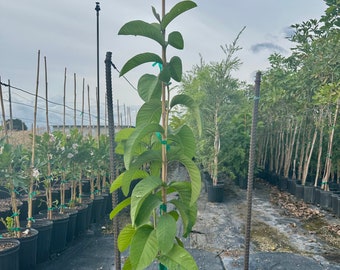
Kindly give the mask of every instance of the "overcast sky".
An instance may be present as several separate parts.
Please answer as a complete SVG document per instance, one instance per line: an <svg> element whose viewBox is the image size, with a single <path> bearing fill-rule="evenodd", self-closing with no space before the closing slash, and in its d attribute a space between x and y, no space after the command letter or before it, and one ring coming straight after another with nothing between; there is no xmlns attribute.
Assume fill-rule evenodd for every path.
<svg viewBox="0 0 340 270"><path fill-rule="evenodd" d="M74 72L77 76L77 109L81 109L82 84L85 77L85 84L90 86L91 113L95 114L96 60L96 20L95 1L83 0L43 0L20 0L10 1L0 0L0 21L1 32L0 39L0 74L2 82L10 80L12 85L33 93L35 92L38 49L41 51L41 67L39 95L45 96L43 56L47 58L49 99L62 104L63 98L64 68L67 67L67 105L73 106ZM311 19L319 19L326 8L323 0L250 0L238 1L216 0L196 0L198 7L180 16L170 25L169 31L178 30L184 36L185 46L183 51L170 50L169 54L175 54L182 58L185 71L190 70L192 66L199 63L201 53L206 62L221 60L224 55L219 45L230 44L245 25L247 27L240 37L239 44L243 49L237 54L243 63L240 69L234 76L253 84L256 71L268 68L268 56L276 51L286 56L290 54L290 48L294 45L287 40L290 25ZM151 9L152 5L160 12L161 0L127 0L113 1L100 1L101 10L99 16L100 26L100 95L101 111L104 111L105 93L105 75L104 59L107 51L112 51L114 64L119 68L133 55L147 51L160 51L153 43L141 37L117 36L118 31L123 24L131 20L140 19L150 22L154 21ZM114 100L129 106L142 104L135 90L123 78L119 78L117 72L113 70L113 82ZM34 117L30 107L17 105L12 108L14 117L21 117L28 121ZM151 64L127 73L126 77L135 86L139 77L146 72L152 72ZM12 89L12 101L33 104L34 99L19 91ZM51 122L56 125L62 117L55 113ZM51 110L62 112L62 106L51 106ZM8 89L3 86L4 98L8 98ZM179 0L169 0L167 4L168 8ZM85 111L87 111L87 89L86 91Z"/></svg>

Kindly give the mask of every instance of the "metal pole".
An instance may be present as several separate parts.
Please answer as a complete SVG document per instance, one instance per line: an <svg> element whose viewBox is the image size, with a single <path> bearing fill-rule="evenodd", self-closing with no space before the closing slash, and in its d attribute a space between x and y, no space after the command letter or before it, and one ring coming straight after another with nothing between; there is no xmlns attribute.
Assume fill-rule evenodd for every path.
<svg viewBox="0 0 340 270"><path fill-rule="evenodd" d="M111 66L112 62L111 60L112 56L112 52L107 52L105 62L106 84L106 93L108 117L108 121L110 144L110 178L113 182L116 178L116 162L114 150L115 148L115 134L114 125L113 104L112 85ZM116 270L121 270L121 263L120 252L119 252L117 240L119 232L119 224L118 215L113 219L114 239L114 253ZM112 205L114 209L117 206L118 202L118 192L116 191L112 193Z"/></svg>
<svg viewBox="0 0 340 270"><path fill-rule="evenodd" d="M256 131L258 112L258 107L260 91L261 73L257 72L256 76L255 85L255 89L253 113L252 125L251 130L250 153L249 157L248 174L247 200L247 214L245 240L245 251L244 266L244 270L249 270L249 253L250 245L251 225L252 203L252 197L254 173L255 148L256 144Z"/></svg>
<svg viewBox="0 0 340 270"><path fill-rule="evenodd" d="M100 93L99 82L99 13L100 9L99 2L96 2L96 7L95 7L97 18L97 90L96 88L97 94L97 137L99 143L100 131L100 98L99 91Z"/></svg>

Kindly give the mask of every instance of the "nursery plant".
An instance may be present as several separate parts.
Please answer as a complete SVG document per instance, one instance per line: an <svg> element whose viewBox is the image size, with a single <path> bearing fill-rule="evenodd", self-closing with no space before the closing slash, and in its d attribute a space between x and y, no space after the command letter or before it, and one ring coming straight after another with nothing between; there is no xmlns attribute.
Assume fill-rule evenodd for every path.
<svg viewBox="0 0 340 270"><path fill-rule="evenodd" d="M197 212L197 202L201 189L201 183L200 172L193 160L195 153L195 138L192 130L185 124L175 129L169 128L169 115L176 105L183 105L196 112L198 123L200 118L197 107L191 97L186 95L172 95L170 86L174 83L182 80L182 60L177 56L168 57L167 50L169 46L180 50L184 48L184 41L181 33L177 31L167 32L169 24L178 16L197 6L193 1L182 1L176 4L166 13L165 6L165 0L162 0L162 10L160 15L153 6L152 12L157 22L150 23L139 20L129 21L119 31L119 35L129 35L146 37L156 42L161 48L161 55L151 52L145 52L132 57L122 68L120 74L122 76L139 65L149 63L157 69L158 75L148 74L142 75L138 82L138 93L144 102L137 114L135 128L124 129L116 135L117 144L116 153L123 153L125 171L114 180L111 186L111 193L121 187L126 196L129 191L130 183L136 179L141 179L133 190L132 195L123 201L111 212L110 217L114 218L125 206L130 206L130 223L123 228L118 237L118 247L121 252L129 249L129 255L122 269L144 269L154 261L158 261L161 269L198 269L194 260L190 254L184 247L177 230L179 222L183 225L183 237L188 236L196 220ZM174 162L178 162L186 168L190 179L168 179L168 165Z"/></svg>
<svg viewBox="0 0 340 270"><path fill-rule="evenodd" d="M8 143L6 137L0 138L0 185L6 187L10 194L11 202L12 216L6 218L1 220L7 228L9 233L15 237L21 237L20 217L20 210L18 209L17 194L19 194L19 189L26 189L27 185L27 170L29 167L29 157L28 152L24 149L22 145L15 145Z"/></svg>

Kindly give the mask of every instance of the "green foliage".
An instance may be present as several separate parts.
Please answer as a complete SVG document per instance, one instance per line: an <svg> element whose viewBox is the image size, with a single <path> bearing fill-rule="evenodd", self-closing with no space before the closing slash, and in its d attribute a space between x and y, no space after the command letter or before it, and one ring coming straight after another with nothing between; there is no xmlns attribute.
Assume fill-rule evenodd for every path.
<svg viewBox="0 0 340 270"><path fill-rule="evenodd" d="M141 179L133 190L131 197L121 202L110 214L110 218L114 218L124 207L130 206L130 213L131 223L122 229L118 237L118 246L121 251L129 249L130 254L124 265L124 269L144 269L156 259L170 269L198 269L191 255L182 246L177 234L177 222L182 222L184 227L184 238L188 235L195 223L197 212L196 204L201 188L201 182L199 169L192 160L195 154L195 137L193 131L184 123L176 128L170 128L168 123L170 113L178 105L185 106L199 116L198 107L188 95L178 95L171 98L169 86L173 81L180 82L182 78L182 60L177 56L173 56L167 61L166 50L169 45L177 49L184 49L184 42L181 33L174 31L165 36L167 26L178 16L197 5L191 1L183 1L178 3L167 13L161 18L153 6L152 10L157 22L151 23L137 20L126 23L119 31L119 35L134 35L149 38L161 46L162 52L161 56L151 52L141 53L128 60L121 70L120 76L140 65L151 61L160 68L159 75L143 74L138 83L138 93L144 102L137 115L135 128L126 129L119 132L116 137L116 154L124 154L124 163L125 171L114 180L110 189L111 193L120 188L124 194L128 193L132 180ZM174 179L170 182L167 175L168 163L179 162L187 169L191 181L183 179Z"/></svg>

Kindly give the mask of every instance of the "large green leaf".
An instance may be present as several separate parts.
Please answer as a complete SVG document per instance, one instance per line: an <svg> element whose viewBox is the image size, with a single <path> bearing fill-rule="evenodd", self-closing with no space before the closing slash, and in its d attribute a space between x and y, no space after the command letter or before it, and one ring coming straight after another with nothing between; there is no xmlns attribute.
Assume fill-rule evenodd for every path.
<svg viewBox="0 0 340 270"><path fill-rule="evenodd" d="M136 152L136 149L135 149L141 140L148 135L150 136L155 132L159 132L163 133L163 129L160 125L155 123L150 123L152 124L141 125L137 127L136 128L127 141L125 146L124 163L126 169L129 170L130 165L131 161L134 156Z"/></svg>
<svg viewBox="0 0 340 270"><path fill-rule="evenodd" d="M162 201L160 195L156 194L149 194L142 203L136 218L135 221L136 226L140 226L143 224L150 222L150 215L151 217L153 211L159 207L162 203Z"/></svg>
<svg viewBox="0 0 340 270"><path fill-rule="evenodd" d="M159 217L156 229L156 233L159 247L160 251L165 254L166 253L170 251L174 244L174 240L176 235L177 227L175 219L170 215L168 214L164 214Z"/></svg>
<svg viewBox="0 0 340 270"><path fill-rule="evenodd" d="M133 270L132 267L130 257L127 257L124 263L123 268L122 270Z"/></svg>
<svg viewBox="0 0 340 270"><path fill-rule="evenodd" d="M171 203L174 204L180 213L183 224L183 237L187 237L191 233L192 229L196 222L197 214L197 204L194 204L190 206L189 205L178 200L179 201L172 200Z"/></svg>
<svg viewBox="0 0 340 270"><path fill-rule="evenodd" d="M127 61L123 67L120 72L120 76L122 76L132 69L140 65L145 63L150 62L162 63L162 59L156 54L148 52L144 53L143 53L136 55Z"/></svg>
<svg viewBox="0 0 340 270"><path fill-rule="evenodd" d="M148 173L146 171L137 169L136 170L130 171L126 171L120 174L112 183L110 187L110 191L111 193L121 187L122 187L122 190L125 196L128 194L130 188L130 184L133 180L137 179L141 179L147 177L148 175Z"/></svg>
<svg viewBox="0 0 340 270"><path fill-rule="evenodd" d="M118 142L124 141L128 139L133 132L135 128L125 128L123 129L122 129L115 134L115 141Z"/></svg>
<svg viewBox="0 0 340 270"><path fill-rule="evenodd" d="M188 172L191 182L192 193L191 196L190 204L194 204L197 200L200 194L201 190L201 176L200 172L198 168L192 159L187 157L187 156L183 154L178 157L177 156L179 162L183 164Z"/></svg>
<svg viewBox="0 0 340 270"><path fill-rule="evenodd" d="M136 270L143 270L152 263L152 261L157 257L158 249L156 233L153 227L148 225L145 225L138 228L131 242L130 251L130 257L132 268Z"/></svg>
<svg viewBox="0 0 340 270"><path fill-rule="evenodd" d="M146 102L150 101L152 99L160 99L161 97L162 91L161 86L161 82L158 78L158 77L152 74L145 74L139 79L138 84L138 92L140 97Z"/></svg>
<svg viewBox="0 0 340 270"><path fill-rule="evenodd" d="M162 180L158 177L152 176L148 176L150 177L145 178L138 183L135 187L132 193L131 198L131 206L130 213L132 224L133 225L135 225L135 221L139 213L139 211L144 201L155 189L159 188L162 184Z"/></svg>
<svg viewBox="0 0 340 270"><path fill-rule="evenodd" d="M131 242L132 239L136 231L136 230L131 224L127 224L120 232L117 240L118 244L119 251L123 252L124 251L130 246Z"/></svg>
<svg viewBox="0 0 340 270"><path fill-rule="evenodd" d="M166 254L161 256L160 258L160 262L169 269L183 269L198 270L198 267L195 261L190 253L186 250L178 245L175 244L171 250Z"/></svg>
<svg viewBox="0 0 340 270"><path fill-rule="evenodd" d="M165 41L159 27L155 27L157 26L155 24L151 24L141 20L135 20L129 22L122 26L118 33L120 35L126 35L143 36L151 39L157 42L162 46L165 46Z"/></svg>
<svg viewBox="0 0 340 270"><path fill-rule="evenodd" d="M178 49L182 50L184 47L184 41L182 36L180 32L176 31L172 31L168 36L168 44L177 49Z"/></svg>
<svg viewBox="0 0 340 270"><path fill-rule="evenodd" d="M194 135L192 131L187 125L183 125L175 134L169 134L168 136L169 140L173 141L179 146L182 151L180 152L188 156L189 158L193 158L196 152L196 144ZM171 154L173 153L168 153Z"/></svg>
<svg viewBox="0 0 340 270"><path fill-rule="evenodd" d="M170 82L171 76L171 72L170 67L167 63L167 65L163 66L163 68L159 74L159 80L165 83L166 84L168 84Z"/></svg>
<svg viewBox="0 0 340 270"><path fill-rule="evenodd" d="M178 16L186 11L191 9L197 6L193 1L183 1L178 3L174 6L171 9L163 18L161 24L161 28L164 29L166 28L168 24L172 21Z"/></svg>
<svg viewBox="0 0 340 270"><path fill-rule="evenodd" d="M182 63L181 59L177 56L175 56L171 58L169 64L168 64L170 68L170 72L171 76L175 81L180 82L182 78Z"/></svg>
<svg viewBox="0 0 340 270"><path fill-rule="evenodd" d="M170 103L170 108L172 108L177 105L180 105L188 107L192 112L194 114L194 118L196 119L199 135L201 135L202 129L201 116L199 108L194 100L194 99L187 95L183 94L178 94L180 95L175 95L172 99Z"/></svg>
<svg viewBox="0 0 340 270"><path fill-rule="evenodd" d="M140 124L153 123L159 123L161 118L162 108L162 104L160 100L159 100L154 99L144 103L139 110L136 119L136 126L139 126Z"/></svg>
<svg viewBox="0 0 340 270"><path fill-rule="evenodd" d="M129 198L131 197L127 198L121 202L111 211L110 215L110 219L112 219L121 211L126 207L131 204L131 198Z"/></svg>

